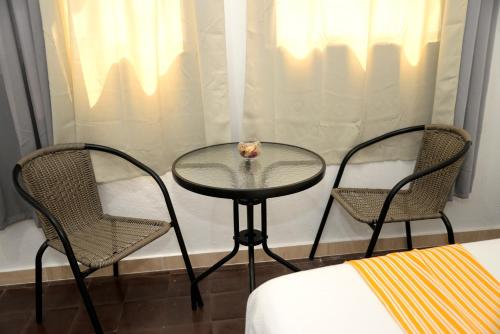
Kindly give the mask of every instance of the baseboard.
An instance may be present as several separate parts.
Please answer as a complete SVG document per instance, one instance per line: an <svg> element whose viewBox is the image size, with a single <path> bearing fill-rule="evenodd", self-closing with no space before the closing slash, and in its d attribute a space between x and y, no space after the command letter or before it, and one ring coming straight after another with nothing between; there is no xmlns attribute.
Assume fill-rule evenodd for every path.
<svg viewBox="0 0 500 334"><path fill-rule="evenodd" d="M173 256L124 260L119 263L120 274L127 274L180 269L184 268L182 256ZM320 244L317 251L317 257L348 254L363 253L367 248L369 240L355 240ZM0 272L0 286L7 285L34 283L34 269L6 272ZM460 232L455 233L455 238L457 242L461 243L500 238L500 229ZM286 259L302 259L308 257L312 245L297 245L284 247L272 248L276 253ZM43 281L51 281L69 279L73 277L69 266L56 266L43 268ZM413 246L417 248L445 245L447 241L446 234L413 236ZM228 252L215 252L213 253L194 254L190 256L193 267L198 268L211 266ZM402 249L406 248L406 237L401 237L379 239L377 244L376 251ZM247 262L247 253L244 248L227 264L238 264ZM94 273L90 277L112 276L112 267L106 267ZM256 249L255 256L256 262L272 261L261 249Z"/></svg>

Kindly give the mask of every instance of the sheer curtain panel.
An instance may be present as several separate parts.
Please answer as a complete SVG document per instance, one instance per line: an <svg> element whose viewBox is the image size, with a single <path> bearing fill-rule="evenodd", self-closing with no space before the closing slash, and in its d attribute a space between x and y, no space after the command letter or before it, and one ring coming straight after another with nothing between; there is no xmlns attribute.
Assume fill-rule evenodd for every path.
<svg viewBox="0 0 500 334"><path fill-rule="evenodd" d="M467 6L466 0L264 0L248 1L246 85L242 133L244 137L254 137L265 140L293 143L310 148L323 155L328 163L338 163L348 149L365 140L397 128L424 123L439 123L452 124L456 99L461 50ZM415 159L419 141L417 137L406 136L379 145L357 156L357 161Z"/></svg>
<svg viewBox="0 0 500 334"><path fill-rule="evenodd" d="M227 105L227 82L223 0L204 1L198 0L154 0L149 1L131 0L40 0L46 46L53 111L54 139L55 143L86 142L108 145L125 151L161 173L169 169L174 158L188 150L208 144L228 141L230 137L230 118ZM133 176L133 169L120 166L116 170L101 156L95 154L93 158L99 182Z"/></svg>

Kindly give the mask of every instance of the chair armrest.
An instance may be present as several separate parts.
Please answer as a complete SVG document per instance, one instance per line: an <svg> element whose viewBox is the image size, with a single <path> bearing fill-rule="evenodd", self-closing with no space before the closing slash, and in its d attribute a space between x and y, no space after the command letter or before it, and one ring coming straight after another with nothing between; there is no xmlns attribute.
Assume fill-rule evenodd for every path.
<svg viewBox="0 0 500 334"><path fill-rule="evenodd" d="M354 154L363 149L369 146L384 140L395 136L412 132L420 131L425 130L425 125L417 125L419 126L414 126L400 129L384 134L357 145L348 152L341 162L337 176L335 180L333 188L338 188L345 169L347 163Z"/></svg>
<svg viewBox="0 0 500 334"><path fill-rule="evenodd" d="M23 199L24 199L29 203L46 218L55 230L65 250L67 256L73 259L75 259L74 253L70 243L67 235L64 229L55 216L44 206L39 202L32 196L20 185L19 180L19 175L22 168L20 164L16 164L13 170L13 182L16 189Z"/></svg>
<svg viewBox="0 0 500 334"><path fill-rule="evenodd" d="M123 152L113 148L101 145L91 144L84 144L85 149L99 151L111 154L119 157L127 161L148 174L153 178L158 185L163 195L169 212L170 218L172 223L177 223L177 219L175 213L168 191L164 183L156 172L149 167L144 164L131 156Z"/></svg>
<svg viewBox="0 0 500 334"><path fill-rule="evenodd" d="M466 154L471 145L472 141L467 141L462 149L456 154L449 159L446 160L422 170L416 172L404 178L400 181L391 189L386 198L382 207L377 223L385 220L388 211L391 203L396 194L408 183L444 168L454 163Z"/></svg>

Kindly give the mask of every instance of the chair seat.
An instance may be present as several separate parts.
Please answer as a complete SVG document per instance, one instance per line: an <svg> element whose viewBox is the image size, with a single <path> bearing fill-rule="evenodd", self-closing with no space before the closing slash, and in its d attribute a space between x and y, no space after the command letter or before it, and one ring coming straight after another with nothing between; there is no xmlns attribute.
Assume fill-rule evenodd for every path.
<svg viewBox="0 0 500 334"><path fill-rule="evenodd" d="M116 262L164 234L171 228L170 223L162 221L103 215L101 219L87 224L77 230L71 231L66 231L74 252L77 261L90 268L101 268L112 264ZM62 244L59 239L53 239L48 241L48 245L65 254Z"/></svg>
<svg viewBox="0 0 500 334"><path fill-rule="evenodd" d="M377 221L384 202L390 190L384 189L337 188L332 190L332 195L335 199L352 217L361 222L366 223L372 223ZM402 190L397 193L391 204L384 222L398 222L440 218L442 214L433 208L425 205L425 201L419 200L408 190Z"/></svg>

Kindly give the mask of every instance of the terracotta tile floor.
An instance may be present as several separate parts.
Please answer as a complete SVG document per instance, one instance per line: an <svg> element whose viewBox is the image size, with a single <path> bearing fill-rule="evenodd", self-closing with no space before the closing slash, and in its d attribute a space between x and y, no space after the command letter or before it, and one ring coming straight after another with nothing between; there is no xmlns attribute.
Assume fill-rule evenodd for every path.
<svg viewBox="0 0 500 334"><path fill-rule="evenodd" d="M202 310L193 312L190 307L189 282L185 271L160 272L132 275L124 275L118 278L108 277L87 279L87 285L105 333L174 333L178 334L197 333L232 334L244 333L245 311L248 294L248 273L245 265L234 265L221 268L203 281L200 286L205 305ZM20 286L0 287L0 334L16 333L67 333L76 334L93 333L92 328L73 280L44 283L44 324L37 325L34 318L34 288L32 284ZM272 278L289 273L288 269L274 262L256 264L256 280L259 285ZM291 261L302 269L309 269L343 262L346 258L328 257L312 261L304 260Z"/></svg>

